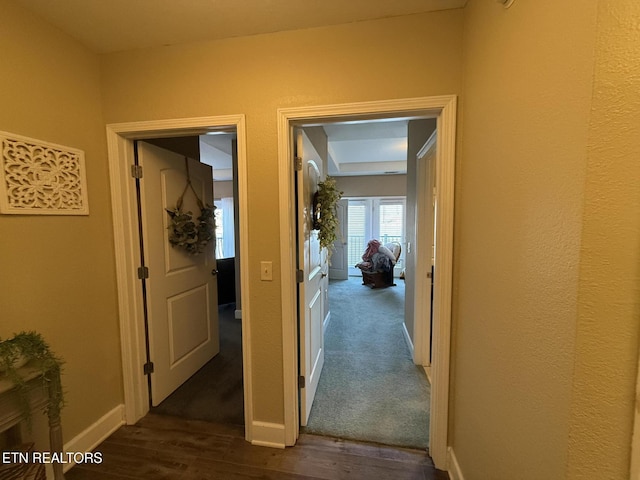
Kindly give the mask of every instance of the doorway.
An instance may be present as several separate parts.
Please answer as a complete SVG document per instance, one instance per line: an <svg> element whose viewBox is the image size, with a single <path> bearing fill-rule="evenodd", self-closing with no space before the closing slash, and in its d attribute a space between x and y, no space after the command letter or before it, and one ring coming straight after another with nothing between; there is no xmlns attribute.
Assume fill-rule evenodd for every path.
<svg viewBox="0 0 640 480"><path fill-rule="evenodd" d="M301 127L312 143L296 155L304 161L310 156L323 166L322 170L335 181L337 190L342 192L341 208L337 209L340 233L332 251L325 301L329 304L328 326L323 329L322 350L321 375L317 388L300 396L306 403L300 417L304 432L383 444L424 449L428 448L429 394L430 386L422 365L415 365L413 357L414 309L405 307L405 290L415 290L416 174L417 152L435 130L435 119L416 120L390 118L385 119L339 122ZM379 281L371 283L372 277L366 274L372 263L382 272ZM406 257L412 258L410 274L405 282ZM365 249L376 262L363 263ZM301 375L306 379L308 374L303 371L301 357ZM314 345L313 338L301 345ZM306 335L301 323L300 338ZM412 303L416 295L406 295Z"/></svg>
<svg viewBox="0 0 640 480"><path fill-rule="evenodd" d="M294 191L291 172L292 130L295 125L336 121L359 121L386 118L436 118L438 135L437 174L436 180L439 209L435 224L438 232L436 255L440 267L436 273L434 297L434 316L437 320L434 325L434 363L432 373L433 383L430 403L432 415L430 427L430 452L436 467L446 469L447 459L447 433L449 386L449 356L450 344L453 213L454 162L455 156L455 115L456 97L446 96L313 107L282 109L278 111L280 180L280 199L282 250L281 259L283 315L285 321L283 327L283 362L285 369L285 441L287 445L294 445L299 433L298 378L297 361L298 350L297 309L295 273L296 262L288 247L296 242L294 236L295 213L291 207Z"/></svg>
<svg viewBox="0 0 640 480"><path fill-rule="evenodd" d="M214 131L206 135L149 139L135 143L138 162L143 170L142 178L138 179L139 189L146 194L141 196L141 211L146 219L155 214L164 224L157 222L160 230L152 232L147 229L148 220L141 218L142 254L149 252L155 243L165 247L155 250L154 258L147 254L150 268L155 274L143 280L147 305L148 358L155 368L149 376L152 412L189 419L239 425L244 424L242 372L242 335L239 297L240 272L235 268L239 263L236 246L238 217L237 198L237 143L235 131ZM206 318L199 322L194 318L199 300L191 296L188 302L191 311L170 308L175 317L160 334L156 327L163 321L157 315L159 309L152 300L163 286L157 284L158 271L163 269L167 261L181 261L180 268L171 272L172 282L176 282L176 275L187 275L199 261L206 261L203 279L196 284L203 287L210 304L201 310ZM206 205L215 205L214 215L215 221L210 227L211 238L198 254L192 254L179 246L166 244L170 216L165 211L175 209L177 198L182 199L182 212L193 212L194 220L200 212L195 193L188 186L200 185L205 190L200 195ZM171 345L169 356L177 350L177 339L187 344L172 362L171 372L175 374L179 368L195 362L191 369L183 373L160 395L158 387L163 381L163 344ZM173 195L148 198L155 190L150 184L154 179L161 180L162 192L175 183ZM161 175L153 175L153 159L164 158ZM215 343L210 353L197 361L198 351L208 343ZM187 290L178 283L179 298L184 304ZM196 176L199 171L207 177L198 183ZM187 157L192 165L185 171Z"/></svg>
<svg viewBox="0 0 640 480"><path fill-rule="evenodd" d="M241 211L246 211L247 201L247 172L245 119L243 115L224 116L111 124L107 126L107 131L113 219L115 232L116 272L118 283L125 409L125 421L130 424L135 423L149 411L149 395L146 378L142 367L146 362L145 336L143 323L144 305L137 278L139 264L137 251L140 239L138 230L135 185L132 179L134 160L133 141L154 138L202 135L208 132L235 131L237 135L238 204ZM250 314L248 299L249 292L247 256L248 252L248 229L246 217L241 216L237 225L239 253L242 342L243 384L245 437L249 441L253 441L253 401L251 389Z"/></svg>

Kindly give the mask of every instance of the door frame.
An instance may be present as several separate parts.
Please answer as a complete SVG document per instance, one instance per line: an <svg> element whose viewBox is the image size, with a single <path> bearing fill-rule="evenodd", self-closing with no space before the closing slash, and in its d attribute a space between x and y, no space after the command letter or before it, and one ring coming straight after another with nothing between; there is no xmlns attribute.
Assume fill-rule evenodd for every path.
<svg viewBox="0 0 640 480"><path fill-rule="evenodd" d="M430 430L430 454L437 469L448 470L448 426L451 319L454 198L454 186L457 96L453 95L440 96L278 109L277 116L278 132L279 203L281 249L280 257L282 307L284 424L285 445L294 445L299 435L298 370L298 340L296 284L296 250L290 247L295 244L295 203L293 183L292 146L294 126L311 122L318 123L336 121L367 120L402 117L419 118L437 118L437 155L436 184L439 209L436 221L438 236L436 252L439 268L435 275L434 306L434 333Z"/></svg>
<svg viewBox="0 0 640 480"><path fill-rule="evenodd" d="M204 134L208 131L235 130L237 135L238 197L239 210L247 212L247 171L245 115L221 116L188 118L108 124L106 128L113 222L121 348L125 420L126 424L134 424L149 412L149 396L147 380L142 368L146 360L143 300L140 282L137 278L137 270L140 264L139 253L140 238L138 222L136 188L132 176L131 167L134 163L134 141L155 138ZM253 410L250 330L248 252L248 223L246 215L241 215L238 227L240 246L240 265L242 328L243 371L245 438L252 441Z"/></svg>

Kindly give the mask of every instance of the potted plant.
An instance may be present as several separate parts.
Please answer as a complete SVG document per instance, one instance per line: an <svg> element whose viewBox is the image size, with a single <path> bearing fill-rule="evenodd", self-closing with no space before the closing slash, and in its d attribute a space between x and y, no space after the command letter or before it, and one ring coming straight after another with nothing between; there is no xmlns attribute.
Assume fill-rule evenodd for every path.
<svg viewBox="0 0 640 480"><path fill-rule="evenodd" d="M18 397L23 415L30 426L31 420L31 414L26 381L23 375L22 366L27 365L38 370L44 386L48 392L48 401L44 409L47 414L58 414L64 403L64 396L60 379L61 368L63 361L52 352L49 346L44 340L41 335L35 332L22 332L7 340L0 339L0 377L5 376L14 384Z"/></svg>

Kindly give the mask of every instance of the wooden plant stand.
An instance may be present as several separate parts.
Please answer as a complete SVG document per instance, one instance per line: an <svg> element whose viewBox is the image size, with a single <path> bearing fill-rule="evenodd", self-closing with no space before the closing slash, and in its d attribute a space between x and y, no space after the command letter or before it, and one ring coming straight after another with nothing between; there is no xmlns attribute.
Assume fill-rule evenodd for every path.
<svg viewBox="0 0 640 480"><path fill-rule="evenodd" d="M24 413L20 407L18 396L13 382L5 376L0 376L0 433L8 430L24 420ZM44 409L50 397L51 393L42 380L42 371L29 363L17 370L27 385L27 393L31 411L34 415ZM51 409L48 413L50 448L51 453L63 454L63 444L62 431L59 413L56 409ZM55 480L64 480L62 463L52 463ZM29 476L22 478L40 478L40 476ZM33 465L26 470L33 471Z"/></svg>

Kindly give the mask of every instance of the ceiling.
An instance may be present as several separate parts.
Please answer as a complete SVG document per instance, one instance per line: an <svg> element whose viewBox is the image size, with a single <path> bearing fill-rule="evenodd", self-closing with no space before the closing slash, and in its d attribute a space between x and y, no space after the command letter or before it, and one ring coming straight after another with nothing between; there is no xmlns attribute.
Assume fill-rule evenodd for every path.
<svg viewBox="0 0 640 480"><path fill-rule="evenodd" d="M408 118L325 124L322 126L327 134L329 159L328 174L334 176L375 175L386 174L406 174ZM232 180L232 141L236 134L217 132L212 134L200 136L200 160L213 167L215 181Z"/></svg>
<svg viewBox="0 0 640 480"><path fill-rule="evenodd" d="M464 7L468 0L202 0L13 0L71 36L91 50L100 54L218 39L340 24ZM329 174L336 176L345 175L364 175L406 172L407 119L395 121L378 121L323 125L329 140ZM203 136L201 144L201 155L204 162L213 165L217 181L231 179L231 134Z"/></svg>
<svg viewBox="0 0 640 480"><path fill-rule="evenodd" d="M398 16L464 7L468 0L241 0L13 0L67 33L96 53L105 53L267 33L349 23Z"/></svg>
<svg viewBox="0 0 640 480"><path fill-rule="evenodd" d="M200 161L212 167L214 180L219 181L227 181L233 179L232 162L232 140L236 138L236 133L229 133L222 132L199 136L200 156Z"/></svg>
<svg viewBox="0 0 640 480"><path fill-rule="evenodd" d="M407 139L408 119L392 120L377 121L346 123L336 123L323 126L328 138L328 145L329 159L328 174L334 176L373 175L391 173L406 173L407 159Z"/></svg>

